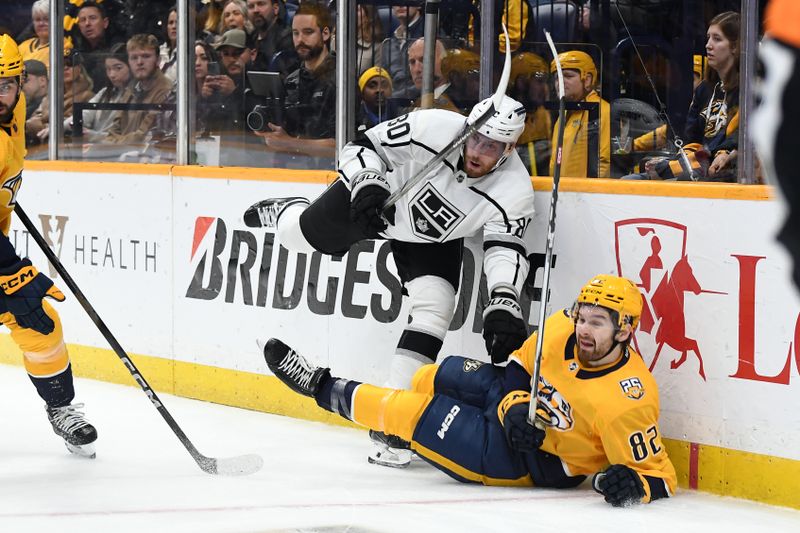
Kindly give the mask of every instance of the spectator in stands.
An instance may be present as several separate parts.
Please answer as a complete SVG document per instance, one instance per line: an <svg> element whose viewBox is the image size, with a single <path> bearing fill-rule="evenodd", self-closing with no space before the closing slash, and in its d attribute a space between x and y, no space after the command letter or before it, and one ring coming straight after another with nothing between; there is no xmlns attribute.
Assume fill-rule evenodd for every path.
<svg viewBox="0 0 800 533"><path fill-rule="evenodd" d="M244 0L227 0L225 1L217 32L220 36L230 29L239 29L245 31L246 35L251 35L254 30L253 24L250 20L247 5Z"/></svg>
<svg viewBox="0 0 800 533"><path fill-rule="evenodd" d="M441 59L441 73L444 81L449 84L447 94L460 113L468 115L473 106L479 101L480 57L476 53L465 49L455 48L447 51Z"/></svg>
<svg viewBox="0 0 800 533"><path fill-rule="evenodd" d="M384 36L382 25L374 6L360 3L357 7L357 34L356 39L357 73L359 76L365 71L375 65L377 61L381 58L381 52Z"/></svg>
<svg viewBox="0 0 800 533"><path fill-rule="evenodd" d="M420 7L411 6L393 6L392 11L399 24L392 37L382 48L380 65L388 69L392 76L393 87L395 92L404 94L413 86L408 67L407 57L410 44L424 35L424 25Z"/></svg>
<svg viewBox="0 0 800 533"><path fill-rule="evenodd" d="M413 86L413 90L400 95L399 98L414 98L409 110L420 108L422 104L422 97L424 46L424 38L419 38L408 49L408 64ZM442 58L445 54L446 50L442 42L437 39L435 48L433 82L433 102L431 107L439 109L445 109L456 112L460 112L446 92L449 88L449 84L442 74L441 66Z"/></svg>
<svg viewBox="0 0 800 533"><path fill-rule="evenodd" d="M126 46L133 83L128 89L133 94L128 102L138 104L161 104L166 101L173 89L173 83L159 70L159 45L156 37L149 34L136 34L129 39ZM150 130L160 112L154 109L148 110L127 111L118 115L109 131L109 140L121 144L131 144L145 141Z"/></svg>
<svg viewBox="0 0 800 533"><path fill-rule="evenodd" d="M706 48L707 66L704 79L697 87L688 113L683 139L684 147L691 169L691 176L681 165L679 157L665 158L654 158L646 162L644 173L628 175L625 179L649 179L727 181L736 181L736 160L738 144L739 102L739 37L740 15L729 10L714 17L708 26Z"/></svg>
<svg viewBox="0 0 800 533"><path fill-rule="evenodd" d="M548 65L542 57L531 52L519 52L512 57L508 94L525 106L526 110L525 128L518 141L516 149L532 176L548 176L551 153L552 117L543 104L549 100Z"/></svg>
<svg viewBox="0 0 800 533"><path fill-rule="evenodd" d="M49 0L36 0L33 4L31 9L32 13L32 19L35 36L23 42L19 45L19 49L24 61L35 60L42 63L49 69L49 13L50 5Z"/></svg>
<svg viewBox="0 0 800 533"><path fill-rule="evenodd" d="M82 63L83 55L73 49L65 45L64 52L64 120L73 116L73 107L75 103L87 102L94 96L93 83ZM44 98L38 109L26 123L26 127L31 127L30 134L36 135L41 142L45 142L49 136L49 98Z"/></svg>
<svg viewBox="0 0 800 533"><path fill-rule="evenodd" d="M25 75L22 89L25 95L26 101L26 120L30 119L48 93L48 74L45 65L40 61L31 59L24 61Z"/></svg>
<svg viewBox="0 0 800 533"><path fill-rule="evenodd" d="M107 80L105 73L104 56L110 49L111 45L115 44L108 32L109 20L103 5L93 1L86 1L80 7L77 14L80 37L77 42L75 49L83 55L83 64L95 86L101 87L106 85Z"/></svg>
<svg viewBox="0 0 800 533"><path fill-rule="evenodd" d="M259 133L269 150L282 153L330 159L328 166L332 165L335 149L335 62L330 50L332 19L329 10L322 4L308 2L300 5L292 21L292 31L295 50L302 61L300 68L290 74L285 81L286 103L286 121L284 125L269 124L271 131Z"/></svg>
<svg viewBox="0 0 800 533"><path fill-rule="evenodd" d="M178 20L177 7L173 6L169 11L166 23L166 37L165 42L160 45L160 55L161 71L173 82L177 82L177 69L178 65L177 58L177 44Z"/></svg>
<svg viewBox="0 0 800 533"><path fill-rule="evenodd" d="M597 83L597 72L594 61L587 53L575 49L559 54L563 73L565 98L568 103L584 102L598 104L587 110L567 110L562 156L562 164L561 175L567 177L610 177L610 105L594 90ZM553 130L552 145L556 146L559 124L557 120ZM554 171L556 152L552 151L550 163L550 175ZM551 74L556 73L556 64L554 60L551 64ZM556 85L558 89L558 79Z"/></svg>
<svg viewBox="0 0 800 533"><path fill-rule="evenodd" d="M277 53L283 54L287 52L294 56L291 28L287 27L279 16L279 0L248 0L248 10L255 29L255 45L257 52L254 62L253 69L259 71L267 71L272 70L273 59Z"/></svg>
<svg viewBox="0 0 800 533"><path fill-rule="evenodd" d="M246 70L255 52L248 47L246 33L240 29L232 29L225 32L215 47L222 64L222 71L218 74L206 76L201 93L206 98L214 99L224 111L225 119L221 125L223 130L228 134L244 135L246 126L245 119L249 109L245 101L245 92L247 87Z"/></svg>
<svg viewBox="0 0 800 533"><path fill-rule="evenodd" d="M206 81L209 76L209 64L219 65L217 55L212 46L202 40L196 40L195 45L195 66L194 71L196 95L195 100L195 131L200 134L221 133L226 121L226 110L223 105L223 98L221 94L212 88Z"/></svg>
<svg viewBox="0 0 800 533"><path fill-rule="evenodd" d="M399 114L391 98L392 92L392 86L391 77L388 71L380 67L370 67L359 77L358 84L361 96L361 103L356 123L358 131L364 131L380 123L395 117Z"/></svg>
<svg viewBox="0 0 800 533"><path fill-rule="evenodd" d="M107 76L109 83L101 89L89 102L101 104L120 104L130 102L134 93L128 89L131 79L131 74L126 43L117 43L111 49L104 61ZM85 141L94 142L105 140L108 136L118 116L123 112L118 110L102 109L95 110L90 109L83 112L82 134ZM65 130L74 130L74 119L66 119L65 124Z"/></svg>

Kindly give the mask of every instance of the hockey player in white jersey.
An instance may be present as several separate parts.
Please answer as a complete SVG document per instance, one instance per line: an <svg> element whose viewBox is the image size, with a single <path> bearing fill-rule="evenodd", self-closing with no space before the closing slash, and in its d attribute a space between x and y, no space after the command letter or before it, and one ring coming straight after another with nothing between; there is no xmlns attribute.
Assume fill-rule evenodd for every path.
<svg viewBox="0 0 800 533"><path fill-rule="evenodd" d="M275 227L281 245L291 250L343 256L355 242L365 239L389 239L402 284L410 300L410 321L401 336L391 363L387 387L408 388L416 369L436 360L455 309L461 269L463 238L483 231L484 266L490 297L483 310L485 345L493 363L501 363L527 339L527 327L518 301L529 267L524 236L534 212L531 178L513 147L525 126L525 107L505 95L498 110L464 144L388 209L382 209L387 199L451 141L465 126L465 117L454 112L434 109L416 111L368 129L363 137L346 145L340 154L338 179L311 204L304 198L274 198L257 203L245 212L245 222L251 226ZM390 436L371 434L378 445L369 462L393 466L407 466L412 454ZM480 102L471 110L470 119L478 117L491 106L491 98Z"/></svg>

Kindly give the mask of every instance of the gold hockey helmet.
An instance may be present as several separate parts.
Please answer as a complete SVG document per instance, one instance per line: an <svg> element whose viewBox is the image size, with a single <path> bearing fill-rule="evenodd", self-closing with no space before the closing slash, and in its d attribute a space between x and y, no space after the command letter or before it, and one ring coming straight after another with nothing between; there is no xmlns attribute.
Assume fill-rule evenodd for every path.
<svg viewBox="0 0 800 533"><path fill-rule="evenodd" d="M571 69L579 71L581 80L584 80L587 74L592 74L592 84L597 85L598 81L597 74L597 70L594 62L590 55L585 52L577 50L566 51L558 55L562 69ZM557 71L555 60L552 60L550 68L551 74Z"/></svg>
<svg viewBox="0 0 800 533"><path fill-rule="evenodd" d="M621 328L624 324L630 324L632 330L637 327L642 312L643 304L641 293L634 283L627 278L606 274L601 274L594 277L583 286L573 308L573 317L577 317L577 307L581 304L587 304L601 306L617 313L617 326Z"/></svg>
<svg viewBox="0 0 800 533"><path fill-rule="evenodd" d="M547 76L548 72L548 67L546 61L540 56L531 52L520 52L513 57L511 61L511 66L510 79L512 83L521 75L528 76L534 74L539 74Z"/></svg>
<svg viewBox="0 0 800 533"><path fill-rule="evenodd" d="M448 79L451 72L458 72L463 74L467 74L473 72L479 72L480 66L480 57L474 52L467 50L458 48L454 48L447 51L441 59L441 73L444 78Z"/></svg>
<svg viewBox="0 0 800 533"><path fill-rule="evenodd" d="M16 43L9 35L4 34L0 36L0 77L7 77L22 76L24 72L24 65L22 56Z"/></svg>

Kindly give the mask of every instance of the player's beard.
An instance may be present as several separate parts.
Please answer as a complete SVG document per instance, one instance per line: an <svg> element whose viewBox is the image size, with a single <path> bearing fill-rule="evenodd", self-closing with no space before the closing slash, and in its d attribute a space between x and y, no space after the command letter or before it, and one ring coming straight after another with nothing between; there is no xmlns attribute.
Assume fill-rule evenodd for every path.
<svg viewBox="0 0 800 533"><path fill-rule="evenodd" d="M19 101L19 93L18 93L13 103L10 107L0 101L0 124L4 124L9 122L13 116L14 109Z"/></svg>
<svg viewBox="0 0 800 533"><path fill-rule="evenodd" d="M580 361L585 364L600 360L608 354L612 346L611 342L602 344L602 346L598 344L596 339L585 339L593 343L591 347L584 347L580 338L578 338L578 356Z"/></svg>

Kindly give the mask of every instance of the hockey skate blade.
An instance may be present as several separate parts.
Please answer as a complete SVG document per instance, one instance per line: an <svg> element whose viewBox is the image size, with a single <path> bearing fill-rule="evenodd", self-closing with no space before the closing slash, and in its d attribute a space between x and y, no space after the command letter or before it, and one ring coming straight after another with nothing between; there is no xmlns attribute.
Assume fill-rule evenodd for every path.
<svg viewBox="0 0 800 533"><path fill-rule="evenodd" d="M204 460L198 462L202 470L210 474L229 476L240 476L249 475L258 472L263 466L263 459L260 455L254 454L245 455L227 458L204 458Z"/></svg>
<svg viewBox="0 0 800 533"><path fill-rule="evenodd" d="M96 450L94 444L95 443L91 443L83 445L75 445L65 441L65 446L71 453L85 458L92 459L96 459Z"/></svg>

